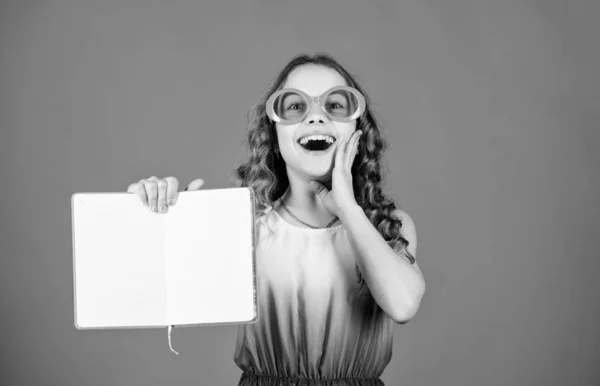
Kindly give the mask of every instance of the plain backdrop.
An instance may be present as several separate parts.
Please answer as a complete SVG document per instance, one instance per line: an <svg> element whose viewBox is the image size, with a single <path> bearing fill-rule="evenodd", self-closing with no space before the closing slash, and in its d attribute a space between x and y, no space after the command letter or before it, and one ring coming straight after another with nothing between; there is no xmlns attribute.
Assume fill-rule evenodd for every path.
<svg viewBox="0 0 600 386"><path fill-rule="evenodd" d="M166 329L103 331L79 331L74 327L70 196L76 192L125 192L130 183L151 176L177 176L183 185L195 178L205 178L207 188L228 188L231 171L245 159L246 115L285 63L298 53L328 52L355 74L371 97L391 145L386 155L386 190L416 222L419 260L428 288L416 318L395 328L393 359L382 378L389 385L600 385L599 319L600 143L600 55L598 47L600 3L594 0L518 0L240 1L3 1L0 12L1 233L2 385L236 385L241 373L233 361L237 326L218 326L174 329L172 338L178 357L169 350Z"/></svg>

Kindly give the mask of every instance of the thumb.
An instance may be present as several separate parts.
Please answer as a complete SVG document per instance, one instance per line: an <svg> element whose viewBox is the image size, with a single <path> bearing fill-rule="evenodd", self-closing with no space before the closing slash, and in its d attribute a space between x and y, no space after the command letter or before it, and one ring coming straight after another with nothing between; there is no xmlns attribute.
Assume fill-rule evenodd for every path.
<svg viewBox="0 0 600 386"><path fill-rule="evenodd" d="M326 196L329 191L326 186L319 182L315 180L311 180L309 183L310 186L316 190L316 193L319 198L322 199Z"/></svg>
<svg viewBox="0 0 600 386"><path fill-rule="evenodd" d="M186 189L188 191L194 191L198 190L203 186L204 182L204 180L202 179L195 179L189 183Z"/></svg>

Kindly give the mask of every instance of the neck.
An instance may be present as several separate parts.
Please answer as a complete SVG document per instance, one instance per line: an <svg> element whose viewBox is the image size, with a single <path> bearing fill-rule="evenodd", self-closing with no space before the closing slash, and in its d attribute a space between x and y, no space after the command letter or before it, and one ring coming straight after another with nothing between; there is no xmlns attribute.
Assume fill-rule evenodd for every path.
<svg viewBox="0 0 600 386"><path fill-rule="evenodd" d="M310 178L301 178L288 173L289 184L288 188L281 198L288 207L293 208L306 214L312 217L331 216L321 202L317 195L317 190L309 185ZM331 191L331 179L319 180Z"/></svg>

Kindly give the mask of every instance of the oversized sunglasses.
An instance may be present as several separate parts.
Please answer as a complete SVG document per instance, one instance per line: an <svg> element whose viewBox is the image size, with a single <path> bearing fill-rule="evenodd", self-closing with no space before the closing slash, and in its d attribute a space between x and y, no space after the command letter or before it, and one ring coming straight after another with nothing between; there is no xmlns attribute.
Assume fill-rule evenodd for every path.
<svg viewBox="0 0 600 386"><path fill-rule="evenodd" d="M266 106L266 112L270 119L275 122L286 125L290 125L298 123L304 120L310 113L314 104L317 104L329 119L340 122L349 122L358 118L365 111L365 100L362 94L357 90L351 87L343 86L337 86L328 90L319 96L310 96L300 90L292 88L286 88L278 91L271 95L268 100Z"/></svg>

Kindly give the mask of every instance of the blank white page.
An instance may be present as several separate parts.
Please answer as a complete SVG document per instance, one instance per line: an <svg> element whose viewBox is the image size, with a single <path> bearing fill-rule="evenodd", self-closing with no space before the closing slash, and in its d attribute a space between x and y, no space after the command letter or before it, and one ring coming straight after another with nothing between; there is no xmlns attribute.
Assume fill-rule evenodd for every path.
<svg viewBox="0 0 600 386"><path fill-rule="evenodd" d="M229 188L231 189L205 190L180 193L178 200L167 217L166 234L168 324L176 325L230 323L247 323L255 321L257 317L257 309L255 292L254 239L254 203L253 190L246 188Z"/></svg>
<svg viewBox="0 0 600 386"><path fill-rule="evenodd" d="M224 323L247 323L255 321L257 317L254 241L254 202L253 191L247 187L179 193L178 202L165 214L152 212L142 204L138 196L132 193L77 193L72 196L75 321L76 328L117 328Z"/></svg>
<svg viewBox="0 0 600 386"><path fill-rule="evenodd" d="M136 195L129 193L77 193L72 196L72 221L74 272L75 324L78 329L93 328L114 328L162 326L166 325L166 294L164 217L148 210Z"/></svg>

